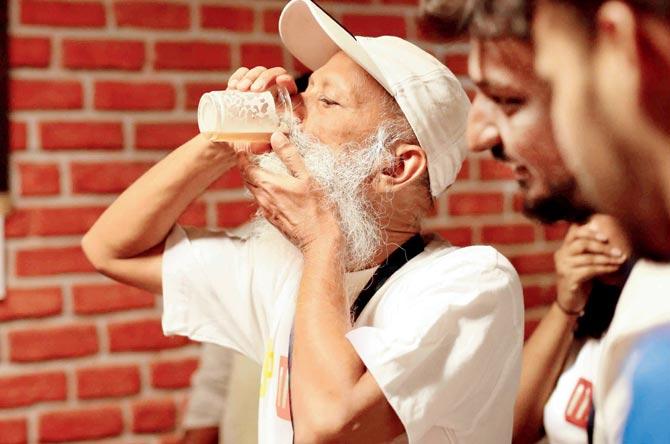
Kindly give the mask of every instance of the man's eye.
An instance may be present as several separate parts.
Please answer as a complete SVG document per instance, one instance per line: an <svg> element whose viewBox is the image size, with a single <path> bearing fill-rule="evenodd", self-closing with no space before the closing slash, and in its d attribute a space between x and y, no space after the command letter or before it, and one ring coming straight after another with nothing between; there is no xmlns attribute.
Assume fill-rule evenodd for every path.
<svg viewBox="0 0 670 444"><path fill-rule="evenodd" d="M339 103L328 98L324 96L320 96L322 97L319 97L319 101L320 101L326 105L328 106L339 105Z"/></svg>
<svg viewBox="0 0 670 444"><path fill-rule="evenodd" d="M522 97L509 97L495 96L491 98L495 101L494 102L503 107L512 108L516 108L520 107L526 103L526 99Z"/></svg>

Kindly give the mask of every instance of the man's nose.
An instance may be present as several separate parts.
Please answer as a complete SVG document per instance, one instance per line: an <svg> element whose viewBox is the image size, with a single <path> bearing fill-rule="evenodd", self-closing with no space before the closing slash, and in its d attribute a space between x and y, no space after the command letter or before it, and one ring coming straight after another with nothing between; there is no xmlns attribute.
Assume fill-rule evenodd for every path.
<svg viewBox="0 0 670 444"><path fill-rule="evenodd" d="M494 147L502 143L499 130L492 117L486 107L477 96L473 103L468 120L467 137L470 151L475 152L481 152L490 150Z"/></svg>

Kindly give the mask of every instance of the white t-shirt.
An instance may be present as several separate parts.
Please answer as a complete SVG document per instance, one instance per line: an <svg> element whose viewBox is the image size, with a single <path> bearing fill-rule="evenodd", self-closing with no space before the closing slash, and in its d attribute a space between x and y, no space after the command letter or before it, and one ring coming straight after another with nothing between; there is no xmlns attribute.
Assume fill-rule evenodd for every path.
<svg viewBox="0 0 670 444"><path fill-rule="evenodd" d="M601 340L589 339L577 344L576 357L572 356L568 361L563 372L557 382L556 386L544 408L544 426L549 444L584 444L588 442L587 430L588 420L591 410L593 391L593 383L601 352Z"/></svg>
<svg viewBox="0 0 670 444"><path fill-rule="evenodd" d="M502 443L511 441L513 406L519 379L523 331L522 291L517 274L509 262L492 247L456 248L441 240L433 240L425 250L394 274L373 297L347 336L403 423L410 443ZM259 416L259 443L292 443L292 431L288 403L288 350L297 294L302 271L302 254L275 230L253 237L248 227L228 234L176 226L167 240L163 259L164 333L185 335L195 340L211 342L235 349L263 364L260 387ZM347 275L347 287L357 289L349 295L354 297L372 274L373 269Z"/></svg>
<svg viewBox="0 0 670 444"><path fill-rule="evenodd" d="M646 333L657 327L670 324L670 265L653 263L642 259L634 267L622 291L611 325L603 340L601 360L596 375L597 383L594 392L594 402L596 410L594 438L595 444L616 444L620 443L631 400L630 381L627 374L623 371L633 345Z"/></svg>

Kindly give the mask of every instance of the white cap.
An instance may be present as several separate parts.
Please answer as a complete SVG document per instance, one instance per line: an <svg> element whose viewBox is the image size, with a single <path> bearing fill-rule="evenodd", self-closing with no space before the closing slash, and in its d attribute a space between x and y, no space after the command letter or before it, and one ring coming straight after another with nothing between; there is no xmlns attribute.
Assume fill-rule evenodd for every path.
<svg viewBox="0 0 670 444"><path fill-rule="evenodd" d="M279 20L279 30L283 42L289 51L309 69L316 70L328 62L330 58L341 50L377 80L395 99L415 133L420 145L426 153L432 195L437 196L454 182L467 152L465 133L470 102L458 79L449 69L431 55L411 43L397 37L385 36L375 38L354 36L311 0L291 0L284 8Z"/></svg>

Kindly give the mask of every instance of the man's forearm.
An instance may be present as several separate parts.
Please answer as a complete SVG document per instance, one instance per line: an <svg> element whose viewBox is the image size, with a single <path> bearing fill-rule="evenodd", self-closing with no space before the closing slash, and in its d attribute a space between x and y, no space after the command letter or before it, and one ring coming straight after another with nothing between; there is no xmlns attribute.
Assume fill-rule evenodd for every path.
<svg viewBox="0 0 670 444"><path fill-rule="evenodd" d="M218 177L235 163L235 157L231 150L224 149L224 145L211 144L203 136L197 136L174 151L153 167L126 190L103 214L86 235L83 241L84 248L91 259L95 260L96 256L107 256L117 258L127 258L139 255L162 242L178 218L190 203L198 196Z"/></svg>
<svg viewBox="0 0 670 444"><path fill-rule="evenodd" d="M328 245L313 254L307 253L297 303L294 327L294 339L292 359L291 394L297 434L301 426L314 427L316 424L305 424L300 421L338 421L347 412L337 411L349 401L357 383L365 372L365 367L345 335L351 328L348 303L344 287L344 270L335 245Z"/></svg>

